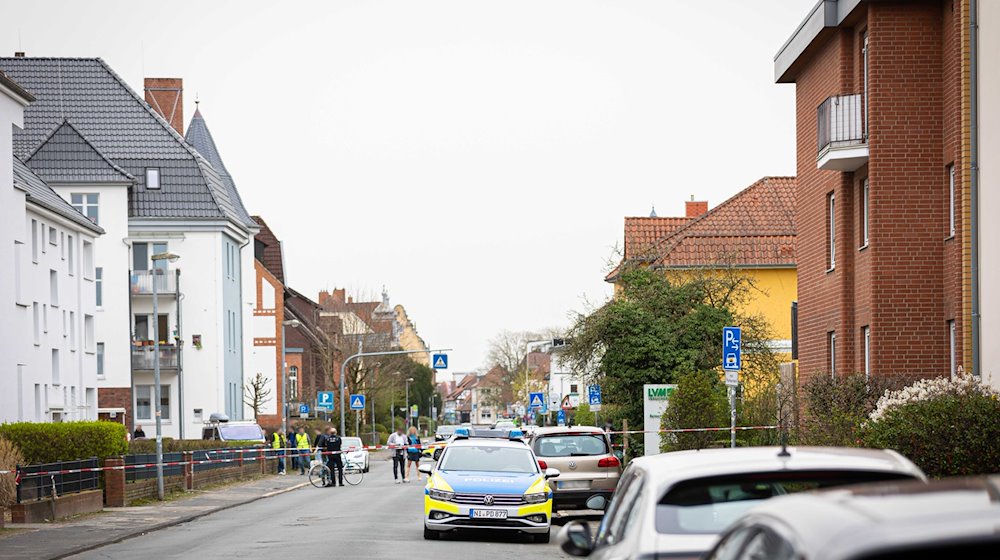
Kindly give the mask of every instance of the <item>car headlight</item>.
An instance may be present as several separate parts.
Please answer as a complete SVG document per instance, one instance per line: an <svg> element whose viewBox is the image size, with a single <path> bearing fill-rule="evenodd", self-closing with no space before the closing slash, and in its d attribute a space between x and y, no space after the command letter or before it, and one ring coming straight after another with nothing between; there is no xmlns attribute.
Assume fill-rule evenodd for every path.
<svg viewBox="0 0 1000 560"><path fill-rule="evenodd" d="M540 493L533 493L524 495L525 502L529 504L534 504L543 503L548 500L548 492L542 492Z"/></svg>
<svg viewBox="0 0 1000 560"><path fill-rule="evenodd" d="M447 491L435 489L430 489L428 493L431 498L435 500L442 501L451 501L454 497L454 492Z"/></svg>

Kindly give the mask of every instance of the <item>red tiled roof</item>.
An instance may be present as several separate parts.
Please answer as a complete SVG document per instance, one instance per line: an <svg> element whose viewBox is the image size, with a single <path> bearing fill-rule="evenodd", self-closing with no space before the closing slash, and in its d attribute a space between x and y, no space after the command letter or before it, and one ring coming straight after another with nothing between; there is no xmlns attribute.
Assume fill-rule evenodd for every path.
<svg viewBox="0 0 1000 560"><path fill-rule="evenodd" d="M252 218L260 227L260 231L255 235L255 239L264 244L263 257L261 261L265 268L275 276L279 281L284 282L282 248L280 243L273 232L265 222L261 216L252 216Z"/></svg>
<svg viewBox="0 0 1000 560"><path fill-rule="evenodd" d="M631 259L640 257L658 241L671 234L691 222L694 218L676 217L625 217L624 236L624 259Z"/></svg>
<svg viewBox="0 0 1000 560"><path fill-rule="evenodd" d="M667 268L726 265L737 266L795 266L795 223L794 219L796 180L792 177L765 177L701 216L657 242L653 250L656 256L651 262L655 266Z"/></svg>

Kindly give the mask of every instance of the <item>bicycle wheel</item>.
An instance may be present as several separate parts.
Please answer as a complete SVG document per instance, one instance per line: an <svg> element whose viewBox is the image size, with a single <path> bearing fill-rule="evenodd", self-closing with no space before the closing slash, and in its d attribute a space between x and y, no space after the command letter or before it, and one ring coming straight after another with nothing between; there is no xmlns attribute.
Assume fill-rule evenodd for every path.
<svg viewBox="0 0 1000 560"><path fill-rule="evenodd" d="M329 484L331 477L330 469L326 465L320 464L312 467L309 471L309 482L315 487L320 488Z"/></svg>
<svg viewBox="0 0 1000 560"><path fill-rule="evenodd" d="M361 465L350 463L344 466L344 480L351 485L357 485L362 482L364 475Z"/></svg>

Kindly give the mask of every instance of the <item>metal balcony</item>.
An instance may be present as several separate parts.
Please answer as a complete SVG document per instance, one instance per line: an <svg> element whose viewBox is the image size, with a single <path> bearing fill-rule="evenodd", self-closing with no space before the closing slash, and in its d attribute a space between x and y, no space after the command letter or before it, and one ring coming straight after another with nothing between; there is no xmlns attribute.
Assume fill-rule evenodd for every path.
<svg viewBox="0 0 1000 560"><path fill-rule="evenodd" d="M157 354L154 346L139 346L133 345L131 356L131 365L133 370L154 370ZM159 350L158 356L161 369L178 369L178 364L179 348L175 346L166 346L161 344Z"/></svg>
<svg viewBox="0 0 1000 560"><path fill-rule="evenodd" d="M853 172L868 162L869 152L864 103L864 96L859 94L832 96L828 98L817 108L817 132L818 148L817 165L818 169Z"/></svg>
<svg viewBox="0 0 1000 560"><path fill-rule="evenodd" d="M153 295L154 280L156 283L156 288L158 295L169 295L176 294L177 290L177 282L176 271L168 270L157 270L155 275L153 271L133 271L130 276L130 290L133 295Z"/></svg>

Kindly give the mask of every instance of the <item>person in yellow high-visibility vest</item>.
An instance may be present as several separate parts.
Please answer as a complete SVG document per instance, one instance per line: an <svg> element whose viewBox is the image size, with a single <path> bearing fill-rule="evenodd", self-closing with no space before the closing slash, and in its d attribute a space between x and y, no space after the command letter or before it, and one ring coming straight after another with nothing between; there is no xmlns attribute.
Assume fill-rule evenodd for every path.
<svg viewBox="0 0 1000 560"><path fill-rule="evenodd" d="M272 434L272 447L277 457L278 465L278 475L286 475L286 470L285 457L286 453L285 448L287 443L285 434L279 429Z"/></svg>
<svg viewBox="0 0 1000 560"><path fill-rule="evenodd" d="M299 459L300 475L304 475L310 462L310 451L311 449L309 437L304 428L300 427L295 435L295 446L299 455Z"/></svg>

